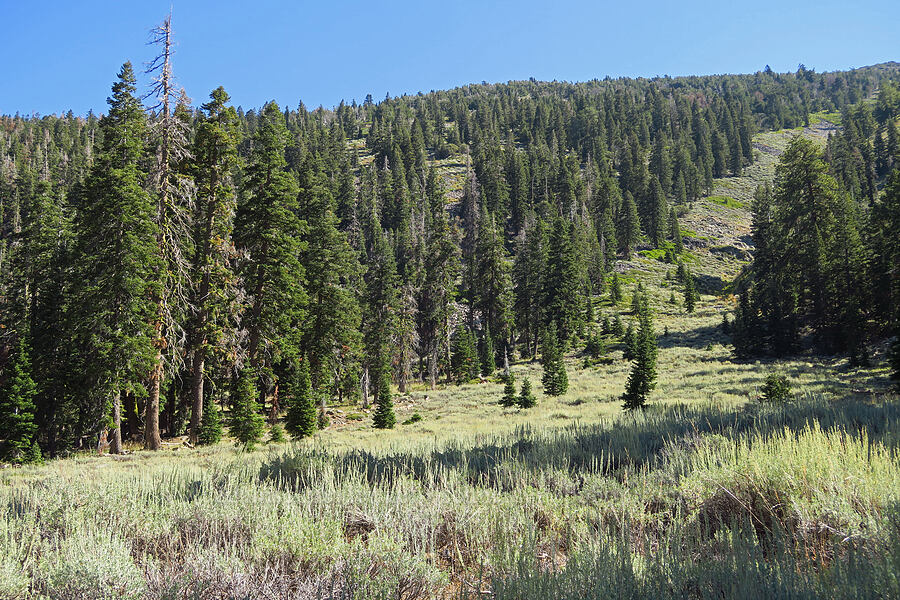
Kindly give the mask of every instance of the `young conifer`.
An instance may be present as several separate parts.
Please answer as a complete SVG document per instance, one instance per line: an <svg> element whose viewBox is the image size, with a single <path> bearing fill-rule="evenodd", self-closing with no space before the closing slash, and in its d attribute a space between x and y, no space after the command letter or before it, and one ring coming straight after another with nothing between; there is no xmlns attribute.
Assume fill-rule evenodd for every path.
<svg viewBox="0 0 900 600"><path fill-rule="evenodd" d="M622 397L624 409L631 410L644 407L648 394L655 388L656 374L657 342L649 309L645 308L640 314L639 320L640 326L636 339L632 369L626 385L626 390Z"/></svg>
<svg viewBox="0 0 900 600"><path fill-rule="evenodd" d="M295 438L305 438L314 434L317 426L317 413L312 391L309 368L309 361L304 357L294 370L288 388L291 398L287 413L286 424L287 431Z"/></svg>
<svg viewBox="0 0 900 600"><path fill-rule="evenodd" d="M376 409L373 418L373 427L380 429L390 429L394 427L396 421L394 413L390 387L390 373L389 369L384 367L380 375L379 384L375 401L376 405Z"/></svg>
<svg viewBox="0 0 900 600"><path fill-rule="evenodd" d="M516 402L520 408L527 409L536 406L536 399L532 391L530 379L525 378L522 384L521 391Z"/></svg>
<svg viewBox="0 0 900 600"><path fill-rule="evenodd" d="M504 393L500 401L500 405L506 408L512 407L517 404L517 397L515 383L515 377L510 373L505 379Z"/></svg>
<svg viewBox="0 0 900 600"><path fill-rule="evenodd" d="M36 430L34 416L35 410L34 399L36 392L36 386L31 376L31 365L25 340L20 338L17 348L4 369L4 381L0 391L0 439L4 440L0 449L2 460L15 463L30 462L34 457L30 455L35 442L34 437ZM40 455L39 449L37 455L39 461Z"/></svg>
<svg viewBox="0 0 900 600"><path fill-rule="evenodd" d="M255 385L256 375L255 369L245 367L241 372L236 382L229 425L229 432L236 442L246 450L252 450L262 437L264 426L264 418L260 412L260 408L256 399L258 393Z"/></svg>
<svg viewBox="0 0 900 600"><path fill-rule="evenodd" d="M209 394L204 394L202 415L200 425L198 429L197 440L200 445L212 445L217 443L221 440L223 433L221 411L215 401L211 398Z"/></svg>

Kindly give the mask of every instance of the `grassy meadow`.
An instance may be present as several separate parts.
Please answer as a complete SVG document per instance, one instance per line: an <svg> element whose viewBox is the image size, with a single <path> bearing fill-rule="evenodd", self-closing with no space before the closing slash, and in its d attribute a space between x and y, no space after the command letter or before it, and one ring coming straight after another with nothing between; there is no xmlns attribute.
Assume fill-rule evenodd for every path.
<svg viewBox="0 0 900 600"><path fill-rule="evenodd" d="M570 387L562 397L542 395L540 364L515 359L510 367L518 382L530 378L539 404L531 410L501 409L502 384L498 379L431 390L419 383L395 397L398 426L389 432L371 429L371 413L350 405L329 407L332 426L302 443L271 444L246 453L227 443L191 450L175 440L155 454L134 449L124 456L83 455L0 472L0 598L120 599L367 598L855 598L900 598L900 405L891 391L883 348L874 348L870 367L851 367L845 358L805 355L778 361L736 361L721 326L723 315L734 306L727 286L748 262L749 206L756 183L769 178L790 131L757 135L758 160L742 177L717 181L712 197L697 202L681 219L687 262L703 294L694 314L685 314L680 287L666 276L676 268L649 251L619 263L626 299L617 307L597 298L595 315L630 319L630 295L638 281L648 290L659 337L658 383L646 412L623 415L620 399L630 367L619 341L607 335L604 358L586 363L582 348L571 348L566 357ZM770 372L789 376L794 399L779 405L758 402L759 390ZM819 116L803 134L817 136L828 116ZM422 420L402 425L416 413Z"/></svg>

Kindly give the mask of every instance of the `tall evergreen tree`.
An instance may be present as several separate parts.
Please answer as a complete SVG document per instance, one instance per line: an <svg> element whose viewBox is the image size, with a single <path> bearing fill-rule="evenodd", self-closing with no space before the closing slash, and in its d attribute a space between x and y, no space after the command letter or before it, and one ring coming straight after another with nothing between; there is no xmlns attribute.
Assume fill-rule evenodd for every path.
<svg viewBox="0 0 900 600"><path fill-rule="evenodd" d="M580 317L581 280L579 270L579 259L572 238L572 227L559 217L554 220L549 240L547 266L543 286L543 316L546 324L553 323L558 336L558 343L565 345L577 328Z"/></svg>
<svg viewBox="0 0 900 600"><path fill-rule="evenodd" d="M76 346L82 349L84 387L92 401L82 409L81 418L90 420L98 430L110 421L113 429L111 451L121 454L121 398L124 391L144 395L143 381L156 363L154 322L157 317L154 299L159 297L157 238L154 204L142 185L147 178L141 167L145 151L146 118L135 93L135 77L130 63L124 63L109 99L109 112L100 122L102 144L77 203L75 258L76 271L72 293L71 328Z"/></svg>
<svg viewBox="0 0 900 600"><path fill-rule="evenodd" d="M223 87L219 87L210 94L210 101L202 105L194 143L194 179L197 191L193 217L192 256L190 277L192 314L188 326L187 351L191 375L191 406L190 441L198 444L206 402L204 388L207 360L215 353L223 354L233 335L233 315L236 311L237 283L232 267L235 256L233 243L231 239L235 207L235 196L231 173L238 163L237 152L239 127L236 109L227 105L229 98Z"/></svg>
<svg viewBox="0 0 900 600"><path fill-rule="evenodd" d="M305 276L301 258L305 245L303 241L306 225L297 215L297 181L287 170L285 151L287 135L284 116L276 103L270 102L263 108L257 129L253 137L253 150L247 170L242 200L238 206L234 231L235 244L248 256L241 270L249 296L246 317L248 361L263 385L258 391L264 400L266 391L264 379L276 361L275 355L297 356L302 323L306 315L307 297L304 286Z"/></svg>

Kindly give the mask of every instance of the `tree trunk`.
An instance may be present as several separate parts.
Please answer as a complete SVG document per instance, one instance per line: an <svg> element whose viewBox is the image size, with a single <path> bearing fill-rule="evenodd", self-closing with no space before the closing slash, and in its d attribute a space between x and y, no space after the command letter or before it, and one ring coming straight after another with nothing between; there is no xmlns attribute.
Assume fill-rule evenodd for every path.
<svg viewBox="0 0 900 600"><path fill-rule="evenodd" d="M158 450L161 446L161 440L159 428L159 412L160 388L163 371L161 352L157 351L157 355L153 369L151 373L149 385L149 396L145 407L144 430L144 448L150 450Z"/></svg>
<svg viewBox="0 0 900 600"><path fill-rule="evenodd" d="M121 391L117 391L113 399L113 431L112 440L110 446L110 454L122 454L121 418Z"/></svg>
<svg viewBox="0 0 900 600"><path fill-rule="evenodd" d="M199 441L199 434L203 413L203 404L205 368L205 361L200 351L195 349L193 360L193 364L191 386L191 392L192 404L190 425L189 440L192 445L196 446Z"/></svg>
<svg viewBox="0 0 900 600"><path fill-rule="evenodd" d="M433 391L436 387L438 374L438 360L439 348L437 343L435 343L432 353L432 355L429 360L428 365L429 379L430 387Z"/></svg>
<svg viewBox="0 0 900 600"><path fill-rule="evenodd" d="M362 403L362 409L369 409L369 377L368 368L364 367L361 377L360 383Z"/></svg>

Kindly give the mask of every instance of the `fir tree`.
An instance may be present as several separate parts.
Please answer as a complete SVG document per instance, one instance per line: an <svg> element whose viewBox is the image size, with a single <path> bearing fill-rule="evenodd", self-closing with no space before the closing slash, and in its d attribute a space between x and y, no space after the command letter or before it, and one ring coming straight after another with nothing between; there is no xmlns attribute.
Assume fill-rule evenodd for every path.
<svg viewBox="0 0 900 600"><path fill-rule="evenodd" d="M517 404L517 398L514 375L510 374L505 377L504 393L500 401L500 405L506 408L509 408Z"/></svg>
<svg viewBox="0 0 900 600"><path fill-rule="evenodd" d="M474 340L474 334L467 329L464 325L460 324L456 331L451 362L451 367L457 381L457 383L463 383L471 380L477 378L480 368L480 362L477 355Z"/></svg>
<svg viewBox="0 0 900 600"><path fill-rule="evenodd" d="M197 190L193 217L194 231L192 238L193 250L190 273L192 318L187 327L188 331L186 352L191 373L191 406L190 441L199 444L207 400L204 391L207 361L215 354L223 354L228 339L233 337L232 315L237 312L238 283L232 268L235 252L231 238L235 205L235 196L231 173L237 163L238 119L235 109L227 105L230 96L220 86L210 94L210 101L202 105L194 143L194 179Z"/></svg>
<svg viewBox="0 0 900 600"><path fill-rule="evenodd" d="M620 339L625 335L625 329L622 323L620 315L617 313L614 318L611 329L612 334Z"/></svg>
<svg viewBox="0 0 900 600"><path fill-rule="evenodd" d="M517 403L520 408L526 409L534 407L537 404L536 399L532 391L530 379L526 378L523 381L520 393L517 399Z"/></svg>
<svg viewBox="0 0 900 600"><path fill-rule="evenodd" d="M695 303L697 299L697 294L694 283L694 279L692 275L688 274L685 279L684 286L684 303L686 312L689 314L694 313Z"/></svg>
<svg viewBox="0 0 900 600"><path fill-rule="evenodd" d="M495 356L493 343L489 326L486 326L481 338L479 358L480 362L480 369L482 376L487 377L491 376L496 370Z"/></svg>
<svg viewBox="0 0 900 600"><path fill-rule="evenodd" d="M568 379L562 353L558 339L555 324L553 322L545 329L542 344L542 365L543 369L542 382L545 393L551 396L558 396L564 394L568 388Z"/></svg>
<svg viewBox="0 0 900 600"><path fill-rule="evenodd" d="M578 256L572 238L572 228L563 219L558 217L554 221L549 243L547 267L544 282L544 292L543 311L546 324L555 323L554 328L558 335L558 342L564 347L575 331L580 320L580 296L581 282Z"/></svg>
<svg viewBox="0 0 900 600"><path fill-rule="evenodd" d="M629 322L629 324L623 335L622 340L624 344L623 358L627 360L633 360L637 354L637 338L633 323Z"/></svg>
<svg viewBox="0 0 900 600"><path fill-rule="evenodd" d="M640 325L636 338L632 369L626 384L626 389L622 397L624 409L631 410L645 407L648 394L655 388L656 375L657 342L653 327L652 317L649 309L641 312L639 319Z"/></svg>
<svg viewBox="0 0 900 600"><path fill-rule="evenodd" d="M20 338L16 348L3 369L3 382L0 388L0 437L3 441L0 451L3 460L14 463L33 462L35 457L32 450L36 444L35 435L36 431L34 399L37 389L31 375L31 364L28 354L28 348L25 340ZM40 452L38 448L36 459L40 460Z"/></svg>
<svg viewBox="0 0 900 600"><path fill-rule="evenodd" d="M221 412L217 404L212 398L210 394L205 394L203 401L204 406L201 421L197 435L197 443L201 445L212 445L217 443L222 439L223 433Z"/></svg>
<svg viewBox="0 0 900 600"><path fill-rule="evenodd" d="M135 92L135 77L130 63L124 63L113 89L108 114L101 120L102 142L100 151L84 184L75 224L76 240L70 316L74 346L81 349L83 388L91 404L82 407L81 418L98 422L112 422L111 453L121 453L121 398L124 391L144 392L143 383L155 365L154 324L157 308L152 298L158 297L158 261L154 205L143 186L148 174L141 169L145 156L146 118Z"/></svg>
<svg viewBox="0 0 900 600"><path fill-rule="evenodd" d="M379 376L379 382L375 401L376 407L373 417L373 427L380 429L392 429L396 421L394 413L390 387L390 375L389 370L385 366Z"/></svg>
<svg viewBox="0 0 900 600"><path fill-rule="evenodd" d="M244 186L244 201L239 204L235 221L234 236L237 247L248 255L242 272L249 295L249 307L244 318L247 328L247 350L249 363L258 376L271 369L274 355L296 356L302 324L304 320L307 300L304 284L305 276L301 258L305 225L297 215L297 181L287 169L285 150L288 135L283 114L276 103L270 102L263 108L253 140L253 151Z"/></svg>
<svg viewBox="0 0 900 600"><path fill-rule="evenodd" d="M235 384L232 400L229 424L229 433L244 450L252 450L261 439L264 429L265 422L260 410L257 400L258 391L254 383L257 377L252 368L243 368L240 373Z"/></svg>
<svg viewBox="0 0 900 600"><path fill-rule="evenodd" d="M613 305L617 305L618 303L622 301L622 292L621 283L617 272L614 272L611 280L610 287L610 299Z"/></svg>
<svg viewBox="0 0 900 600"><path fill-rule="evenodd" d="M286 420L286 427L289 434L298 439L311 436L316 432L317 416L317 411L312 389L309 364L309 360L303 357L298 366L293 367L287 390L290 396Z"/></svg>

